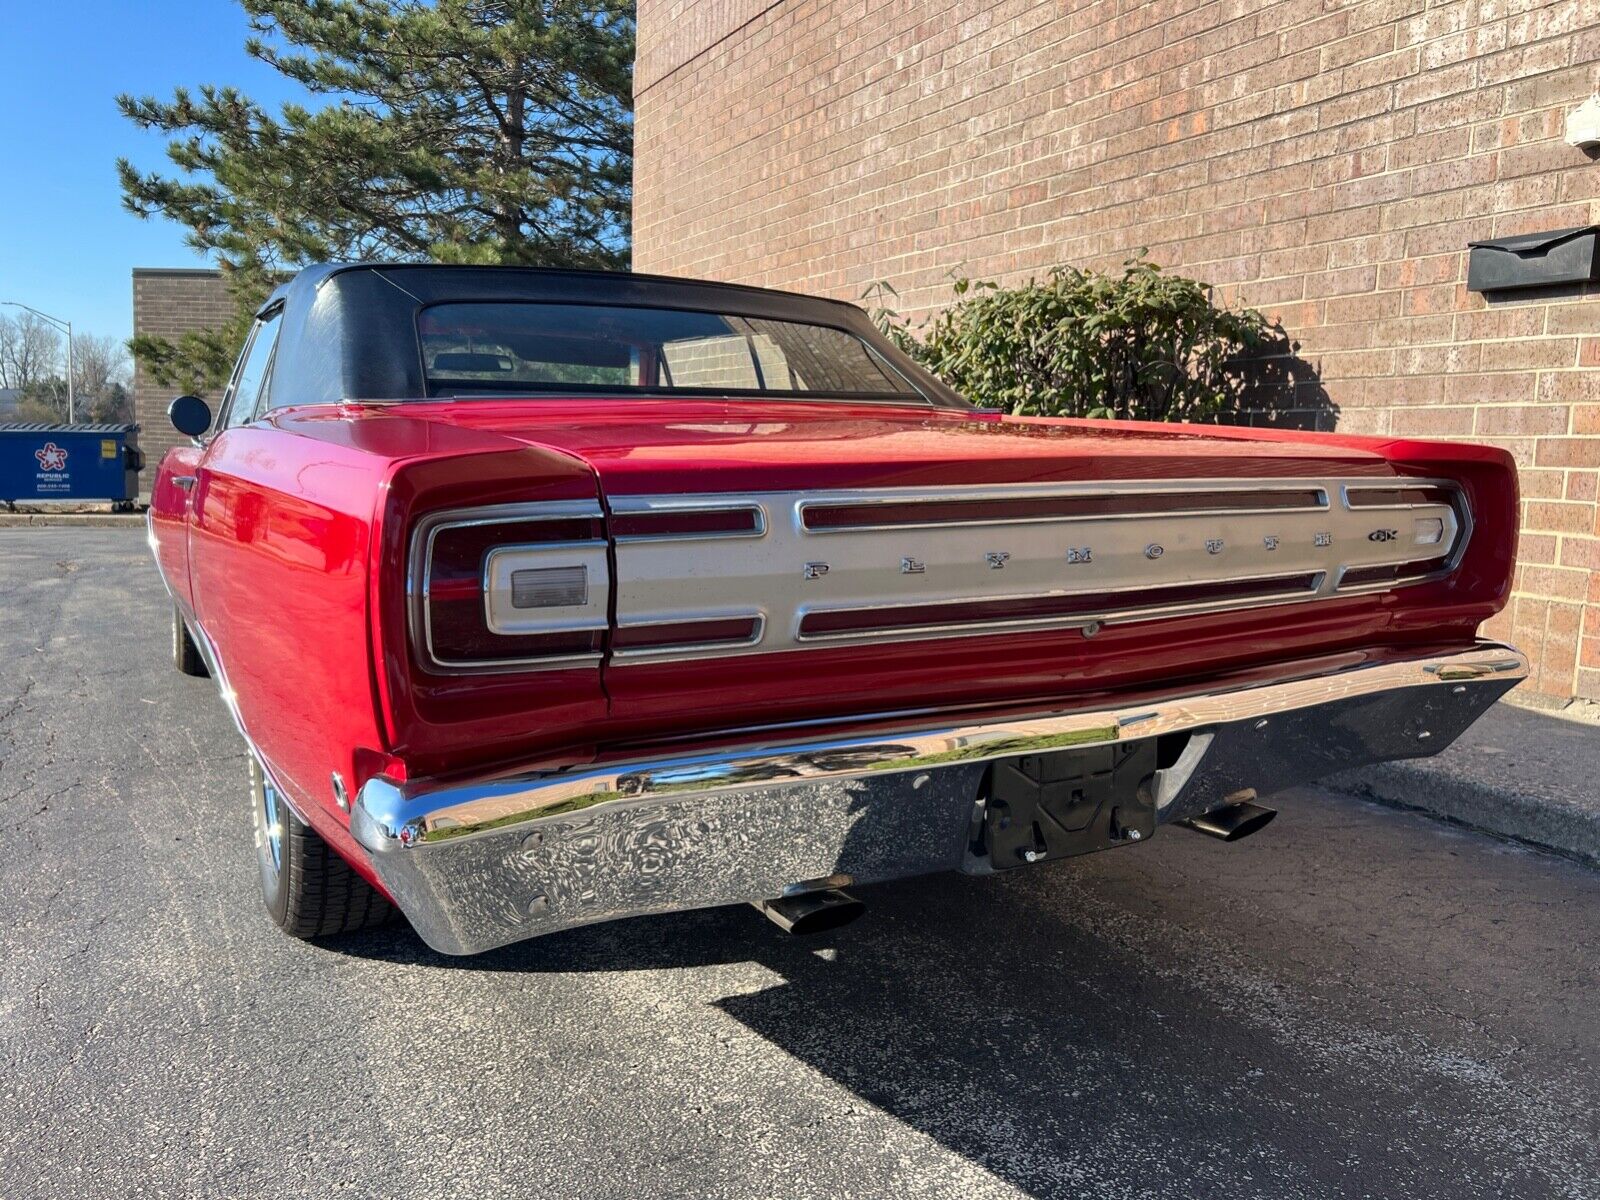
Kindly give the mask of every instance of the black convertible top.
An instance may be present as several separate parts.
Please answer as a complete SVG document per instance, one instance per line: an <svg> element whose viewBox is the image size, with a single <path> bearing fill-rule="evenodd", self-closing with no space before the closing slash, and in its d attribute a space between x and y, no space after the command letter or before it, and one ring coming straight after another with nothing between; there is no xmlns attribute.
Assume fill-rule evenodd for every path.
<svg viewBox="0 0 1600 1200"><path fill-rule="evenodd" d="M668 308L789 321L840 328L860 338L903 373L936 405L967 408L967 402L899 351L857 306L838 301L740 285L633 273L506 266L352 263L308 266L273 292L259 313L283 309L273 369L274 392L300 403L420 398L427 395L416 321L421 309L440 303L525 301Z"/></svg>

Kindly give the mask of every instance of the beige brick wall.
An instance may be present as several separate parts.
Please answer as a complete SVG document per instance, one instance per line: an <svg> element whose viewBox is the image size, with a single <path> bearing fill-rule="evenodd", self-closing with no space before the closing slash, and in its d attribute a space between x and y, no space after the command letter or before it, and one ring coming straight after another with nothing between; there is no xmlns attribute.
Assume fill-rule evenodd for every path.
<svg viewBox="0 0 1600 1200"><path fill-rule="evenodd" d="M947 301L949 272L1016 282L1060 262L1112 268L1138 249L1280 319L1300 344L1301 365L1334 408L1319 423L1345 431L1487 440L1508 448L1520 463L1525 504L1516 600L1489 632L1514 639L1536 658L1535 689L1551 697L1600 696L1600 288L1490 302L1464 289L1469 240L1587 223L1600 218L1600 162L1562 142L1564 114L1600 86L1600 0L1062 0L786 0L640 0L634 265L639 269L772 285L857 300L874 280L891 281L913 315Z"/></svg>
<svg viewBox="0 0 1600 1200"><path fill-rule="evenodd" d="M232 315L232 305L220 271L197 269L135 268L132 273L134 334L154 333L170 337L220 326ZM154 467L166 450L183 440L167 420L166 407L179 391L157 385L142 365L136 362L133 385L135 420L141 425L140 442L148 464L141 476L141 487L147 495L155 476Z"/></svg>

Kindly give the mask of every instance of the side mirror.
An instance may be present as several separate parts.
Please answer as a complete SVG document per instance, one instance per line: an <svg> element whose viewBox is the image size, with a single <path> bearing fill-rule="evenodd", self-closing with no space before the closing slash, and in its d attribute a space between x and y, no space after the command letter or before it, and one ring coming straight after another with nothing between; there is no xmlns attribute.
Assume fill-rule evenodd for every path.
<svg viewBox="0 0 1600 1200"><path fill-rule="evenodd" d="M173 400L168 406L168 415L174 427L181 433L193 438L198 438L210 429L212 421L212 413L208 404L201 398L191 395L181 395Z"/></svg>

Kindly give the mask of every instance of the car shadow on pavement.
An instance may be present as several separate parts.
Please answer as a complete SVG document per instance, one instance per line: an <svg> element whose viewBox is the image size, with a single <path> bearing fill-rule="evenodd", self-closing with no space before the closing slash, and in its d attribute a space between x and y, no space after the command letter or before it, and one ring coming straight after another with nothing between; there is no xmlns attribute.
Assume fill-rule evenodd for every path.
<svg viewBox="0 0 1600 1200"><path fill-rule="evenodd" d="M1321 983L1298 962L1307 948L1256 943L1251 914L1237 913L1172 921L1170 879L1155 859L1116 853L986 880L948 875L862 889L868 916L851 926L805 939L783 936L751 908L735 908L638 919L558 933L467 960L436 955L403 929L340 950L466 971L541 973L646 971L755 961L782 980L771 987L716 999L714 1006L825 1078L1023 1192L1039 1197L1099 1194L1140 1196L1547 1195L1552 1181L1526 1147L1555 1121L1563 1145L1582 1122L1553 1105L1544 1117L1523 1083L1514 1098L1497 1066L1450 1049L1461 1026L1425 993L1416 1009L1396 1014L1366 980ZM1176 852L1196 877L1223 867L1228 849L1194 839ZM1594 1170L1593 1153L1577 1150L1580 1170ZM819 1123L846 1114L819 1110Z"/></svg>

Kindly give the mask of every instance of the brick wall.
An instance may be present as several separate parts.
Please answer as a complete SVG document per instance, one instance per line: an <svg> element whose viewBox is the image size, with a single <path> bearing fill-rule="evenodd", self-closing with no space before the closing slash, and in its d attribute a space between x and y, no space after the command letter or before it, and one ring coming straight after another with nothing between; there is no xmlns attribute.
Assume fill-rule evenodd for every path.
<svg viewBox="0 0 1600 1200"><path fill-rule="evenodd" d="M1600 696L1600 291L1579 289L1494 302L1464 290L1467 241L1600 220L1600 162L1562 142L1564 114L1600 85L1600 0L1063 0L787 0L639 0L634 262L638 269L772 285L857 300L872 281L889 280L913 315L947 301L949 271L1016 282L1060 262L1112 268L1138 249L1280 319L1300 345L1301 395L1325 395L1322 428L1493 441L1517 456L1525 500L1516 600L1488 632L1514 639L1536 658L1535 690L1555 699Z"/></svg>
<svg viewBox="0 0 1600 1200"><path fill-rule="evenodd" d="M187 332L214 328L226 322L233 308L220 272L204 269L135 268L132 273L134 334L152 333L173 337ZM144 367L136 362L133 385L135 420L141 425L140 444L146 456L147 467L141 476L141 487L147 493L154 479L154 467L166 450L183 440L167 420L166 407L179 391L155 384Z"/></svg>

